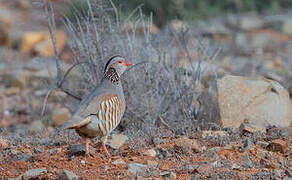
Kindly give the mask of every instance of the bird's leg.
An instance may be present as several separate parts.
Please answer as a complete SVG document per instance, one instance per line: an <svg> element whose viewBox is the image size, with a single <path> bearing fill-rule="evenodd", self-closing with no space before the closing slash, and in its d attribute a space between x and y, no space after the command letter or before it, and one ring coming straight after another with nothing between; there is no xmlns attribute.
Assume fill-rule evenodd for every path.
<svg viewBox="0 0 292 180"><path fill-rule="evenodd" d="M101 138L103 148L106 153L108 157L112 157L111 156L106 147L106 143L107 139L108 136L105 136Z"/></svg>
<svg viewBox="0 0 292 180"><path fill-rule="evenodd" d="M90 139L89 138L85 138L85 154L87 157L90 153L89 151L89 147Z"/></svg>

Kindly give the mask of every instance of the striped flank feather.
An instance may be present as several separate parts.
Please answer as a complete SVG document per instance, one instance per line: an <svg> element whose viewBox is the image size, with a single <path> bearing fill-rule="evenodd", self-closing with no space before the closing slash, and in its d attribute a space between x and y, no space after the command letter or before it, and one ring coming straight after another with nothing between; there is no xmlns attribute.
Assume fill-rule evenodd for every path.
<svg viewBox="0 0 292 180"><path fill-rule="evenodd" d="M121 118L121 110L122 112L121 105L121 99L117 96L113 96L109 95L107 96L106 96L104 101L101 102L97 113L97 118L100 120L98 125L100 130L104 136L108 135L109 133L117 127L120 122Z"/></svg>

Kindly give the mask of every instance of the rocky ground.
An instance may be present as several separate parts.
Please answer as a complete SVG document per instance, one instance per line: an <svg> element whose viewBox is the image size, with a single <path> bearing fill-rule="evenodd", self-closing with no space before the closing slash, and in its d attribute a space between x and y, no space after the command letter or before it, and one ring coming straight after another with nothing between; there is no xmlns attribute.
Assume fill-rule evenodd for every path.
<svg viewBox="0 0 292 180"><path fill-rule="evenodd" d="M82 179L110 179L143 179L147 178L154 179L289 179L292 175L292 168L291 133L290 129L270 127L265 133L254 132L247 128L243 128L239 131L235 132L230 131L208 131L196 132L193 137L174 136L170 133L151 139L147 139L147 147L135 149L135 141L128 143L126 135L114 135L109 142L110 152L114 157L108 158L102 150L101 145L96 142L92 143L91 156L87 157L84 156L84 146L77 144L68 144L64 141L51 141L48 139L38 144L30 144L14 145L5 139L1 139L1 143L2 151L0 155L1 161L0 165L2 177L14 177L20 179L29 179L33 178L40 179L74 179L74 177L78 177Z"/></svg>
<svg viewBox="0 0 292 180"><path fill-rule="evenodd" d="M170 130L173 126L165 119L167 128L161 130L160 134L154 137L136 139L120 130L116 131L108 145L113 158L106 157L98 140L93 140L91 152L92 156L84 157L83 146L79 146L80 139L72 132L66 132L54 139L48 136L57 127L64 123L70 116L70 111L68 107L77 103L61 91L54 92L48 100L46 111L41 115L45 97L49 86L55 81L56 71L54 62L50 57L54 55L43 12L38 3L29 0L13 1L0 1L0 139L0 177L4 179L10 178L27 179L73 179L77 176L81 179L140 179L146 178L161 179L287 179L292 178L291 126L291 122L292 68L292 17L291 12L284 12L279 15L272 15L260 16L253 13L216 18L206 22L187 23L180 21L171 21L168 27L175 31L181 28L190 28L207 46L211 44L222 49L216 59L203 65L215 68L219 76L227 74L246 76L242 78L227 75L218 82L218 103L220 107L220 112L202 111L208 114L212 122L220 114L219 124L222 126L219 131L208 131L198 130L194 131L188 136L177 135ZM68 44L70 38L59 20L57 26L57 45L64 69L69 68L72 61L72 55ZM186 67L189 63L184 52L176 48L174 55L179 66ZM164 30L153 26L153 34L158 37ZM199 54L195 51L191 51L190 57L197 60ZM285 128L263 125L267 121ZM58 9L64 1L55 1ZM55 16L58 20L59 15L57 10ZM262 81L262 77L268 78Z"/></svg>

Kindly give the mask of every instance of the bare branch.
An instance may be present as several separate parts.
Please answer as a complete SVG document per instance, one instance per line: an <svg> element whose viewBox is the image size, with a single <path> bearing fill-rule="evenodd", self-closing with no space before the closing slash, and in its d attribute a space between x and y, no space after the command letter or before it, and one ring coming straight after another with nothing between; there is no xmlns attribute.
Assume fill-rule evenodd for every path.
<svg viewBox="0 0 292 180"><path fill-rule="evenodd" d="M52 91L56 89L57 88L53 88L49 89L45 97L42 108L41 116L43 116L46 108L47 102L48 99Z"/></svg>
<svg viewBox="0 0 292 180"><path fill-rule="evenodd" d="M112 0L109 0L111 4L111 5L113 8L115 13L116 21L117 28L119 29L120 25L119 22L120 24L118 11L115 5Z"/></svg>
<svg viewBox="0 0 292 180"><path fill-rule="evenodd" d="M44 0L44 6L46 19L48 26L48 27L50 34L51 39L53 44L55 56L56 67L57 71L57 83L56 81L57 86L60 86L60 82L62 78L62 72L59 58L59 54L57 49L56 40L56 33L55 35L56 30L56 26L54 16L54 12L53 7L51 1L48 1Z"/></svg>

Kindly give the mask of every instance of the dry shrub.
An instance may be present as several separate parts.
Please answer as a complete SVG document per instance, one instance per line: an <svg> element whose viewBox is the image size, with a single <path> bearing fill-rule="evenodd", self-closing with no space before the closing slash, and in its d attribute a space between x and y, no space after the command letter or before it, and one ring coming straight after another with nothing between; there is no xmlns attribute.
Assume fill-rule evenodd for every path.
<svg viewBox="0 0 292 180"><path fill-rule="evenodd" d="M182 29L178 31L166 28L157 35L151 34L152 19L151 15L145 16L142 12L141 6L137 8L127 17L121 18L117 9L110 1L105 1L101 0L91 1L87 0L88 13L78 13L77 9L74 18L64 17L63 21L71 40L69 44L73 54L76 68L71 71L80 71L81 76L78 84L71 84L69 75L64 85L68 89L74 90L77 94L82 95L89 93L102 77L104 65L109 58L116 54L122 55L135 64L122 78L123 85L127 103L127 108L121 124L118 129L123 131L131 137L144 136L152 137L162 130L157 125L162 118L166 123L171 131L180 134L189 134L198 128L209 128L210 124L204 123L204 119L197 119L200 110L198 99L205 87L209 86L210 79L216 77L216 68L212 65L212 61L216 56L218 51L210 47L196 37L195 32L188 29ZM177 56L178 52L182 54L184 65L180 65ZM128 24L132 24L130 30L123 31ZM205 83L201 82L204 77L209 80ZM138 29L142 34L137 35Z"/></svg>

